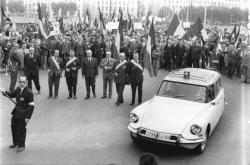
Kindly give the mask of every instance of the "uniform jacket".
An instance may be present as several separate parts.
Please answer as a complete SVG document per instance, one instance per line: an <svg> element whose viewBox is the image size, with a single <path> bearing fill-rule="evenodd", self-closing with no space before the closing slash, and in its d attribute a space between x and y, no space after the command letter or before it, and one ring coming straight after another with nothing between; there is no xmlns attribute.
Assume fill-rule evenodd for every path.
<svg viewBox="0 0 250 165"><path fill-rule="evenodd" d="M125 84L127 79L128 74L127 73L127 63L129 62L126 62L118 67L117 66L121 63L120 60L117 60L114 64L113 69L114 75L114 79L115 83L121 84Z"/></svg>
<svg viewBox="0 0 250 165"><path fill-rule="evenodd" d="M39 70L39 65L40 63L39 58L38 56L34 54L33 57L33 59L30 54L26 54L24 58L24 70L27 76L34 74L38 74Z"/></svg>
<svg viewBox="0 0 250 165"><path fill-rule="evenodd" d="M139 60L136 66L134 63L137 63L135 62L133 63L132 60L129 63L128 61L127 72L129 76L129 79L130 83L138 83L143 82L143 74L144 66L142 62L140 61Z"/></svg>
<svg viewBox="0 0 250 165"><path fill-rule="evenodd" d="M19 119L26 119L24 118L30 119L32 115L34 109L34 105L33 94L29 88L27 87L25 87L21 93L21 87L18 87L13 93L7 92L6 93L9 97L14 98L16 98L16 101L17 103L11 114L12 114L14 118Z"/></svg>
<svg viewBox="0 0 250 165"><path fill-rule="evenodd" d="M116 60L114 58L110 58L108 63L108 58L104 58L101 60L100 67L103 68L103 78L105 78L112 79L113 77L113 73L112 69ZM104 68L107 67L107 69Z"/></svg>
<svg viewBox="0 0 250 165"><path fill-rule="evenodd" d="M76 59L71 61L73 62L68 62L70 61L70 57L68 57L66 58L65 69L65 76L68 77L72 77L77 78L78 76L78 69L80 69L81 65L79 60L78 58L74 58ZM76 70L71 69L74 67L76 67ZM66 70L70 69L69 70L69 71Z"/></svg>
<svg viewBox="0 0 250 165"><path fill-rule="evenodd" d="M63 62L62 58L58 57L57 58L56 60L60 69L58 69L52 58L55 56L53 56L49 58L48 63L49 73L48 71L49 76L53 76L54 73L56 77L60 77L63 69Z"/></svg>
<svg viewBox="0 0 250 165"><path fill-rule="evenodd" d="M96 77L94 76L98 75L98 68L97 59L93 57L91 57L91 61L89 63L88 58L84 58L82 64L82 75L86 77Z"/></svg>

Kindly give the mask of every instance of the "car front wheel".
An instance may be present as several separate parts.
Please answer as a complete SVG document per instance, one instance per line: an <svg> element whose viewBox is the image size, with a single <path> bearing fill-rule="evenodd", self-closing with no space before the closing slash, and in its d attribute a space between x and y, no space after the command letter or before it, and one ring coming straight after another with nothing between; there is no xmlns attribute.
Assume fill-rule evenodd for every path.
<svg viewBox="0 0 250 165"><path fill-rule="evenodd" d="M208 136L208 132L206 131L205 137L203 142L198 145L194 150L196 154L202 154L205 150L207 144Z"/></svg>

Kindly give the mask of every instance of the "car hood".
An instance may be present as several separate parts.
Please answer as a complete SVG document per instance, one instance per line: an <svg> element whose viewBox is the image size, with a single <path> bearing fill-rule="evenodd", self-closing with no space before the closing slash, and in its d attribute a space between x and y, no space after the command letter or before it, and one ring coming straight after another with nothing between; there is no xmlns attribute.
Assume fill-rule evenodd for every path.
<svg viewBox="0 0 250 165"><path fill-rule="evenodd" d="M193 118L197 116L199 114L207 109L206 104L202 103L195 102L178 99L158 96L154 96L147 104L145 107L144 112L143 118L141 123L141 127L156 131L161 132L176 134L181 134L189 122L191 122Z"/></svg>

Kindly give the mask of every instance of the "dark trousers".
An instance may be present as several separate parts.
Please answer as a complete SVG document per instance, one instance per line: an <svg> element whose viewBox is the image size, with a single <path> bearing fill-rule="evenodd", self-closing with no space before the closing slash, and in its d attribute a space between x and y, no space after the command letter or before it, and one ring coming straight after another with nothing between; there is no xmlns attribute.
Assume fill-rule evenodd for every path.
<svg viewBox="0 0 250 165"><path fill-rule="evenodd" d="M199 68L199 59L194 59L193 62L193 67L195 68Z"/></svg>
<svg viewBox="0 0 250 165"><path fill-rule="evenodd" d="M39 74L38 73L37 74L33 74L27 75L28 85L28 86L32 91L32 79L34 83L37 90L38 91L40 91Z"/></svg>
<svg viewBox="0 0 250 165"><path fill-rule="evenodd" d="M123 103L123 93L125 85L126 84L122 84L116 83L116 90L118 95L117 102L118 103Z"/></svg>
<svg viewBox="0 0 250 165"><path fill-rule="evenodd" d="M48 80L49 88L49 96L53 96L53 91L52 93L53 87L54 84L54 90L55 88L54 92L54 96L58 96L58 92L59 88L60 77L56 77L55 74L51 76L50 75Z"/></svg>
<svg viewBox="0 0 250 165"><path fill-rule="evenodd" d="M111 98L112 94L112 91L113 79L107 78L103 78L103 96L107 96L107 84L109 87L109 95Z"/></svg>
<svg viewBox="0 0 250 165"><path fill-rule="evenodd" d="M142 86L143 82L139 82L137 83L131 83L132 96L132 100L131 103L134 104L135 103L136 89L137 87L138 89L138 103L141 104L142 100Z"/></svg>
<svg viewBox="0 0 250 165"><path fill-rule="evenodd" d="M15 119L12 115L11 122L11 126L12 134L13 144L16 144L20 146L18 147L25 147L26 131L26 126L25 119Z"/></svg>
<svg viewBox="0 0 250 165"><path fill-rule="evenodd" d="M15 71L11 70L10 73L10 80L11 78L10 84L9 91L12 92L16 89L15 88L17 80L18 73L18 69L14 70Z"/></svg>
<svg viewBox="0 0 250 165"><path fill-rule="evenodd" d="M93 95L95 95L95 77L87 76L89 77L85 77L85 82L87 94L87 97L90 97L90 87L91 85Z"/></svg>
<svg viewBox="0 0 250 165"><path fill-rule="evenodd" d="M235 63L233 63L229 62L228 65L228 77L231 78L233 77L235 70Z"/></svg>
<svg viewBox="0 0 250 165"><path fill-rule="evenodd" d="M66 77L66 81L69 93L69 97L72 97L72 92L75 97L76 95L76 91L77 81L77 77Z"/></svg>

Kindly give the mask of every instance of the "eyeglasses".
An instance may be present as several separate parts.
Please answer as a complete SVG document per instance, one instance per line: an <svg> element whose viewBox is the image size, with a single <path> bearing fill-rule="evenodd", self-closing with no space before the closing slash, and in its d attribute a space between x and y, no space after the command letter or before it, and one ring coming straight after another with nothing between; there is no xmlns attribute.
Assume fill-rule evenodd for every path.
<svg viewBox="0 0 250 165"><path fill-rule="evenodd" d="M19 81L19 83L25 83L27 81Z"/></svg>

